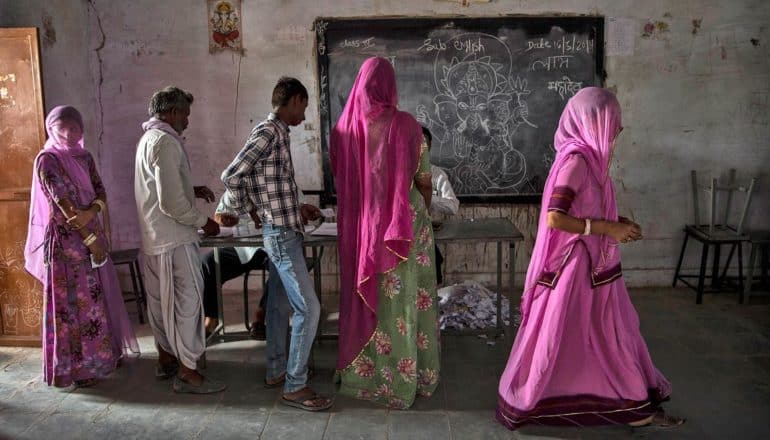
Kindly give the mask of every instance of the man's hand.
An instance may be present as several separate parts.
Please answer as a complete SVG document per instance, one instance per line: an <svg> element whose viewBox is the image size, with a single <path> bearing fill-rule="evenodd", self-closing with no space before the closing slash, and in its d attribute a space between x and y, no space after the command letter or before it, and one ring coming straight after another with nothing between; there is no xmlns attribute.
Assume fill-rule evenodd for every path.
<svg viewBox="0 0 770 440"><path fill-rule="evenodd" d="M235 215L227 213L215 213L214 218L215 221L222 226L229 227L236 226L239 222L239 217Z"/></svg>
<svg viewBox="0 0 770 440"><path fill-rule="evenodd" d="M196 198L200 198L210 203L215 200L215 196L213 192L209 188L205 186L194 186L194 193Z"/></svg>
<svg viewBox="0 0 770 440"><path fill-rule="evenodd" d="M300 210L303 224L307 224L309 220L310 221L314 221L322 216L321 212L319 208L315 206L307 204L303 204L300 206Z"/></svg>
<svg viewBox="0 0 770 440"><path fill-rule="evenodd" d="M251 217L255 224L256 228L261 228L262 226L261 220L256 210L252 210L254 211L249 212L250 217Z"/></svg>
<svg viewBox="0 0 770 440"><path fill-rule="evenodd" d="M210 218L208 218L206 224L201 228L204 232L204 236L215 236L219 234L220 230L219 224Z"/></svg>

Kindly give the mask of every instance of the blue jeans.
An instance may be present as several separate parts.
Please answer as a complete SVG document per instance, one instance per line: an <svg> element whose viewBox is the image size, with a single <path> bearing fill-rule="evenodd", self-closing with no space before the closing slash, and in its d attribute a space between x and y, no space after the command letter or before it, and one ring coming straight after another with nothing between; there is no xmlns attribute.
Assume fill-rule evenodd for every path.
<svg viewBox="0 0 770 440"><path fill-rule="evenodd" d="M297 391L305 387L307 382L308 360L316 333L320 315L320 304L307 268L304 254L303 235L299 232L289 228L263 224L264 247L270 259L267 308L266 313L267 367L267 379L274 379L286 372L284 392L289 393ZM293 311L292 329L288 357L286 351L286 339L289 315Z"/></svg>

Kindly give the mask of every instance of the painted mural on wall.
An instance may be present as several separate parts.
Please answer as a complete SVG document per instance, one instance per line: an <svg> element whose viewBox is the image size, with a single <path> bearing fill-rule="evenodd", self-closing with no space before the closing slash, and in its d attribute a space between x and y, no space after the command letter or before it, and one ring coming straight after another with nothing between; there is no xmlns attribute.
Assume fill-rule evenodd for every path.
<svg viewBox="0 0 770 440"><path fill-rule="evenodd" d="M211 53L223 50L232 50L238 52L243 52L242 39L241 4L241 0L207 0L208 7L209 41L209 50Z"/></svg>

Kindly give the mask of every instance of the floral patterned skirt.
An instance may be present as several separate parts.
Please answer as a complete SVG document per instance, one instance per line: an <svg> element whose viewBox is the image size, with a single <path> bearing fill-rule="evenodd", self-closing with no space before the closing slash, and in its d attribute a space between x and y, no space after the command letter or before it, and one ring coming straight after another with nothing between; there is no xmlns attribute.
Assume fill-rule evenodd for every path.
<svg viewBox="0 0 770 440"><path fill-rule="evenodd" d="M380 403L395 409L406 409L412 405L416 396L431 396L438 384L440 367L440 341L438 323L438 300L436 292L436 278L434 264L434 248L430 223L426 215L426 221L415 220L415 228L417 241L413 246L408 258L389 272L379 275L378 316L377 328L370 340L354 361L345 369L338 371L338 379L341 383L339 393Z"/></svg>
<svg viewBox="0 0 770 440"><path fill-rule="evenodd" d="M53 262L48 267L48 279L44 287L45 304L43 326L44 337L43 346L43 370L44 380L50 385L65 387L76 381L100 378L109 374L115 369L120 352L113 345L108 325L104 295L98 270L90 267L90 260L78 263Z"/></svg>

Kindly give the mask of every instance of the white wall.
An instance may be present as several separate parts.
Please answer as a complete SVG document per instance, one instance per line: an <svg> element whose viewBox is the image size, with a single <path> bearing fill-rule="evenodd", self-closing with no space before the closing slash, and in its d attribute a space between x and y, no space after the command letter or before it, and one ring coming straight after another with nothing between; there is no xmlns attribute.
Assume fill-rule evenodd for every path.
<svg viewBox="0 0 770 440"><path fill-rule="evenodd" d="M767 167L770 163L768 117L770 90L770 2L763 0L672 0L668 1L594 0L493 1L464 7L456 2L429 0L398 1L392 0L243 0L244 55L208 52L205 2L201 0L68 1L0 0L0 27L40 26L46 109L65 102L79 107L88 122L87 145L97 155L113 209L115 239L123 246L137 246L138 230L132 192L133 154L150 95L155 90L171 83L193 92L195 100L187 136L193 167L201 182L221 192L218 176L242 145L252 126L268 113L271 88L279 75L295 75L309 87L312 103L318 99L312 24L317 17L404 15L411 16L467 15L471 16L585 14L631 19L634 26L633 55L606 57L607 86L616 90L622 105L625 130L619 140L614 170L621 212L634 217L644 227L646 239L624 250L626 280L635 285L660 285L669 283L681 241L681 227L692 218L688 170L723 170L734 166L740 174L762 176L749 224L769 228ZM322 180L319 162L319 128L317 107L309 106L306 124L291 131L299 185L305 189L320 189ZM450 246L447 262L450 280L470 278L494 280L494 246ZM509 216L528 238L517 254L517 271L525 272L538 208L513 205L463 206L463 217ZM641 35L647 21L666 23L668 30L647 38ZM334 259L326 257L327 289L335 289ZM57 39L46 39L43 21L48 15ZM694 251L690 265L697 264Z"/></svg>

